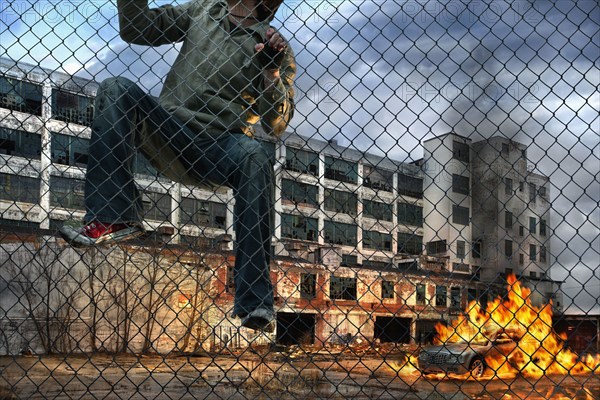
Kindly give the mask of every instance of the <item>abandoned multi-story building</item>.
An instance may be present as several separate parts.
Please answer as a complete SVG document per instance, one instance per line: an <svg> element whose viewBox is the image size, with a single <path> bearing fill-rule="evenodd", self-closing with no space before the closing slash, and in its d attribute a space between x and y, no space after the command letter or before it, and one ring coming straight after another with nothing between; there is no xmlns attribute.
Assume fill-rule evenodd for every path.
<svg viewBox="0 0 600 400"><path fill-rule="evenodd" d="M550 247L551 226L549 180L528 170L525 146L500 136L471 143L471 139L451 133L423 141L424 158L408 163L339 146L335 140L302 137L290 131L278 142L257 131L256 136L274 159L276 174L276 229L273 241L272 277L275 282L278 328L273 338L282 343L349 341L358 337L405 343L430 340L434 322L450 318L476 299L483 303L502 286L502 277L513 272L536 288L537 303L553 299L555 308L560 311L561 299L555 296L557 284L548 273L552 262ZM3 233L1 263L16 266L14 252L20 251L22 260L30 266L42 235L44 242L61 247L56 231L63 223L83 217L83 187L96 82L0 58L0 229ZM205 338L209 346L242 345L244 335L227 316L232 306L233 195L227 188L211 189L185 186L162 177L140 156L135 162L136 180L142 191L147 229L157 232L152 241L93 253L108 260L125 259L116 270L145 258L123 255L131 252L156 260L155 249L161 249L160 263L168 271L185 271L189 279L161 294L166 305L162 320L169 320L161 348L173 347L192 327L176 322L184 310L197 307L198 277L203 276L202 291L212 299L203 323L207 325ZM0 322L5 332L25 331L20 322L28 315L8 272L0 266L7 292L0 300ZM77 265L85 272L94 258L63 246L55 259L62 265ZM141 349L149 344L142 339L158 327L134 324L147 333L134 340ZM91 308L81 303L77 314L89 328ZM70 274L71 284L85 286L82 281ZM134 283L148 286L148 278ZM97 347L95 339L85 349ZM110 318L111 312L102 312L103 318ZM112 335L105 332L101 344Z"/></svg>

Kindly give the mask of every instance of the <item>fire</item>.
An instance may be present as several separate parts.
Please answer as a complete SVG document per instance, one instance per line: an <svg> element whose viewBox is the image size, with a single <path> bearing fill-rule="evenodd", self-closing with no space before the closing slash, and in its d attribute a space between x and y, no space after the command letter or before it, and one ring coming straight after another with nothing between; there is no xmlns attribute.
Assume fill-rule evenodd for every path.
<svg viewBox="0 0 600 400"><path fill-rule="evenodd" d="M546 374L578 374L594 372L600 365L600 357L588 355L583 357L564 347L565 337L559 336L552 328L552 310L551 303L541 307L532 306L530 299L531 290L523 286L512 274L508 279L508 295L506 299L497 298L483 309L477 301L471 302L466 312L462 314L448 325L436 324L437 335L436 340L437 344L447 343L485 341L495 332L504 332L519 344L507 354L492 352L485 356L485 362L488 368L494 371L496 376L513 376L518 373L530 377L540 377Z"/></svg>

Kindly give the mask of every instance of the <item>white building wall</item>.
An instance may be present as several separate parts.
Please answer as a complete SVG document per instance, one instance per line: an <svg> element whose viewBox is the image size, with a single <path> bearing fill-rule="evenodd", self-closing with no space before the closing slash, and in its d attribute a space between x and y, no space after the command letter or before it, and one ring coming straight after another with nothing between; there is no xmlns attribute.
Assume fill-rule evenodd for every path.
<svg viewBox="0 0 600 400"><path fill-rule="evenodd" d="M432 241L445 240L448 245L448 258L450 271L454 263L472 265L471 248L472 237L470 224L464 225L453 222L453 205L469 208L470 215L472 211L471 202L471 196L453 192L453 175L458 175L468 178L471 183L470 165L453 157L453 142L459 142L470 146L470 140L454 134L446 134L424 142L424 185L423 214L425 219L424 234L424 244ZM456 252L458 241L464 241L466 257L458 258Z"/></svg>

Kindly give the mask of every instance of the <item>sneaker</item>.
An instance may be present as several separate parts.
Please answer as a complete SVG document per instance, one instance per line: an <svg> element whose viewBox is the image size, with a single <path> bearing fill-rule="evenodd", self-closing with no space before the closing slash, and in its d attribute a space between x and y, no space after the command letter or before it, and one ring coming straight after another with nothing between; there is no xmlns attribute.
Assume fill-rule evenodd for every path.
<svg viewBox="0 0 600 400"><path fill-rule="evenodd" d="M251 312L242 319L241 325L247 328L268 333L274 332L275 328L275 318L273 312L263 308L259 308Z"/></svg>
<svg viewBox="0 0 600 400"><path fill-rule="evenodd" d="M93 221L80 228L65 225L60 230L60 234L68 243L77 247L86 247L101 244L109 244L127 240L140 236L145 233L142 225L133 225L121 223L115 224L105 224L97 221Z"/></svg>

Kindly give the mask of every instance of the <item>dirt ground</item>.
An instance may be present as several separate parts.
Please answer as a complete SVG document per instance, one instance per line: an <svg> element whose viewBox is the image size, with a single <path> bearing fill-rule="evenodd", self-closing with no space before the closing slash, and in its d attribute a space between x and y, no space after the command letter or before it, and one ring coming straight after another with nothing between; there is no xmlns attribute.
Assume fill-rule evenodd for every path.
<svg viewBox="0 0 600 400"><path fill-rule="evenodd" d="M250 352L244 355L192 356L141 356L96 354L92 355L0 357L0 399L267 399L427 399L431 400L440 399L575 399L600 400L600 376L591 374L580 376L549 376L532 382L519 377L511 380L489 379L463 381L426 379L410 366L402 368L405 358L398 354L383 358L370 355L360 357L343 354L325 356L295 357L290 354L280 357L266 357L258 352Z"/></svg>

